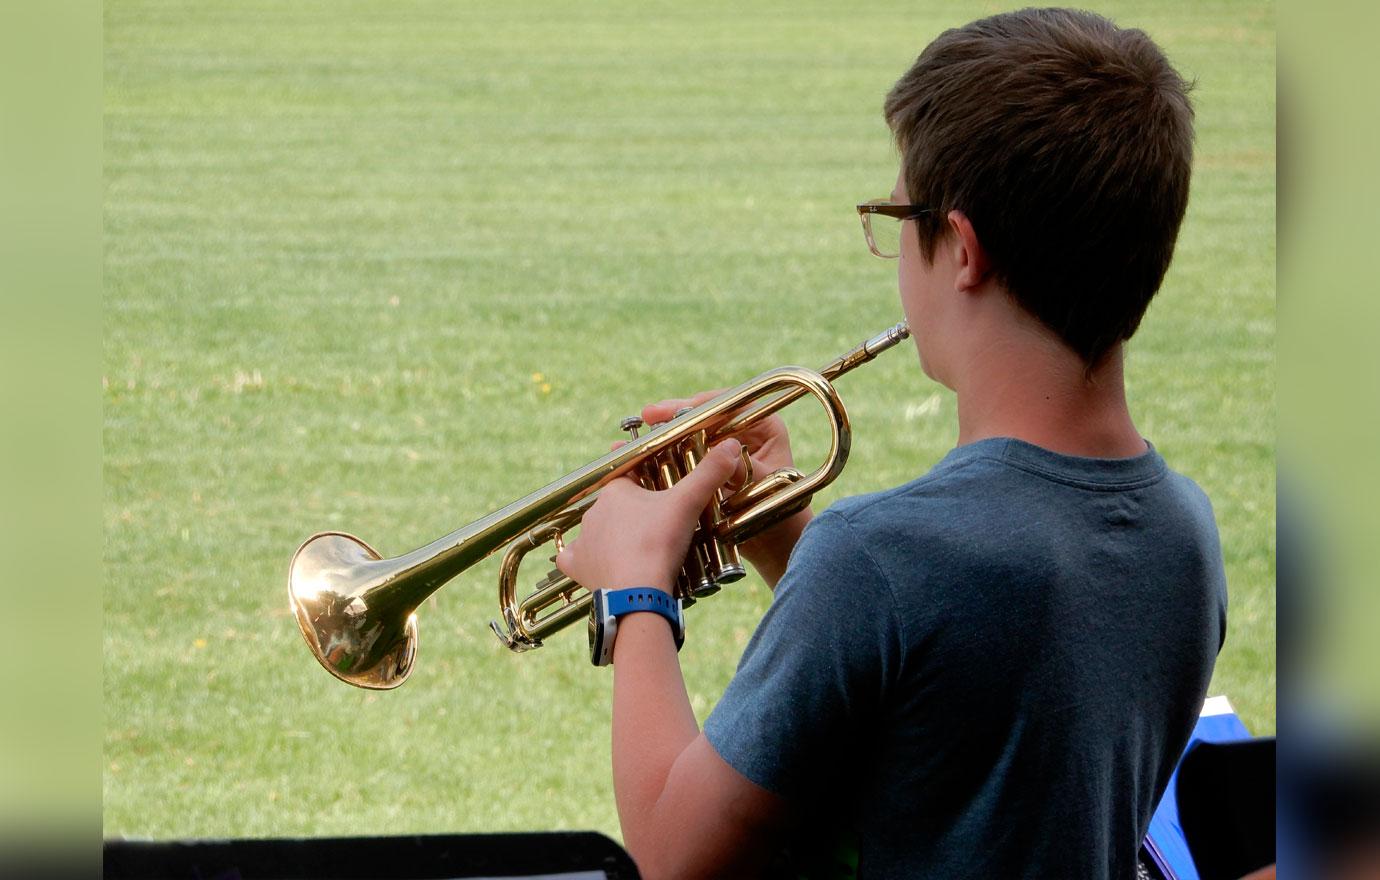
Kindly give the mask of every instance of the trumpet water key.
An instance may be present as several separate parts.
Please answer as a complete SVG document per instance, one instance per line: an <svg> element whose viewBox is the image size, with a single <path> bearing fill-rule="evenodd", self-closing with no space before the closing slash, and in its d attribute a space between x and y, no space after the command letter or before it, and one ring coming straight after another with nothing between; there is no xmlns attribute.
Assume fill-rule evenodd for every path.
<svg viewBox="0 0 1380 880"><path fill-rule="evenodd" d="M291 561L288 588L291 605L308 646L322 666L342 681L364 688L387 689L400 685L411 674L417 651L416 607L444 584L500 548L508 546L499 570L500 619L490 625L503 643L517 653L539 647L545 638L585 618L591 603L591 593L558 571L550 571L527 597L519 597L519 569L526 554L550 544L549 557L563 546L563 536L577 526L603 484L628 474L650 489L667 489L694 467L710 446L745 429L807 395L821 404L830 425L830 450L821 465L808 475L789 467L756 477L744 451L749 477L735 492L721 492L703 513L677 584L678 597L690 603L745 575L737 545L808 505L813 495L837 478L847 459L851 438L847 414L832 382L908 337L904 321L868 340L818 371L789 366L768 371L643 433L640 419L623 421L632 438L621 447L513 503L410 553L386 559L357 537L340 532L318 533L301 545Z"/></svg>

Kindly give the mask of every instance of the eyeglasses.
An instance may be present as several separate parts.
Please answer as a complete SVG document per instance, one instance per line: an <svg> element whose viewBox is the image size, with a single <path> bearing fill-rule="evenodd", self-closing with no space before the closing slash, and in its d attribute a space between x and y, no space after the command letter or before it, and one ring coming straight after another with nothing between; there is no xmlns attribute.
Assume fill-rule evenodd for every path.
<svg viewBox="0 0 1380 880"><path fill-rule="evenodd" d="M932 212L936 209L914 205L897 205L886 199L874 199L857 206L868 247L873 254L884 259L894 259L899 258L901 222ZM873 218L879 218L876 223Z"/></svg>

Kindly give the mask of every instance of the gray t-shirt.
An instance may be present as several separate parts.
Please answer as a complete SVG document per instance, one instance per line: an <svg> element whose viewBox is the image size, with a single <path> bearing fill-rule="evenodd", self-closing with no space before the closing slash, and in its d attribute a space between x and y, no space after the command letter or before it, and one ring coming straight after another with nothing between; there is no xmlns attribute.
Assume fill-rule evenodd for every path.
<svg viewBox="0 0 1380 880"><path fill-rule="evenodd" d="M840 501L815 519L805 531L723 698L707 720L704 731L716 751L746 778L793 801L802 818L789 852L798 863L857 862L859 876L957 878L1131 878L1149 819L1198 715L1226 629L1226 587L1218 535L1209 500L1192 481L1169 470L1157 452L1116 460L1067 457L1015 439L995 438L956 448L923 477L889 491Z"/></svg>

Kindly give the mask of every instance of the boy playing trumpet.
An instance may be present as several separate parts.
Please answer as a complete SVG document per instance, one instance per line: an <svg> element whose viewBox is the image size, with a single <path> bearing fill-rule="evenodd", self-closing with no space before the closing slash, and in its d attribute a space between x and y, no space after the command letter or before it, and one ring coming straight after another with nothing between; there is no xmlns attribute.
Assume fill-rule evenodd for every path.
<svg viewBox="0 0 1380 880"><path fill-rule="evenodd" d="M1168 268L1188 198L1193 118L1184 83L1148 36L1081 11L1026 10L981 20L939 36L893 88L884 107L902 162L890 199L860 207L871 251L898 260L898 290L924 372L958 395L957 447L925 475L888 491L841 501L815 517L806 510L742 546L743 553L776 593L723 698L699 731L681 677L672 628L656 613L627 613L616 626L613 718L613 783L626 844L646 877L752 875L777 867L841 867L862 876L1122 878L1134 875L1139 842L1198 714L1225 631L1226 590L1217 532L1209 501L1192 481L1173 472L1133 425L1123 389L1122 352ZM671 490L651 493L625 478L607 486L556 563L591 590L671 592L700 512L735 472L740 442L727 439ZM773 417L741 437L760 473L791 463L785 425ZM643 419L660 423L703 396L648 406Z"/></svg>

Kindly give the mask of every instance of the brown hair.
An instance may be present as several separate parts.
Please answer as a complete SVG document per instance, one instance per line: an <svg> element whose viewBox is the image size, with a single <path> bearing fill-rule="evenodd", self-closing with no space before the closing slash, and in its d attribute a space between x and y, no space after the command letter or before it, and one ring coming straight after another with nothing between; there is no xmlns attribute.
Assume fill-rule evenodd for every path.
<svg viewBox="0 0 1380 880"><path fill-rule="evenodd" d="M1134 334L1169 265L1187 203L1192 160L1193 116L1187 85L1144 31L1120 28L1096 14L1067 9L1028 9L990 17L943 33L927 47L886 98L885 115L901 153L909 202L939 209L914 221L926 261L932 259L950 210L959 209L970 219L999 279L1014 299L1062 338L1091 368L1114 345Z"/></svg>

